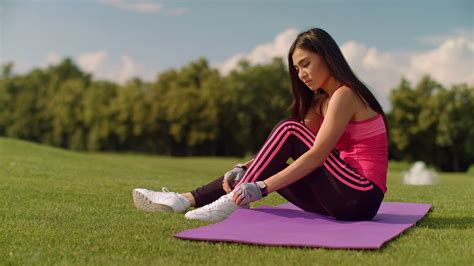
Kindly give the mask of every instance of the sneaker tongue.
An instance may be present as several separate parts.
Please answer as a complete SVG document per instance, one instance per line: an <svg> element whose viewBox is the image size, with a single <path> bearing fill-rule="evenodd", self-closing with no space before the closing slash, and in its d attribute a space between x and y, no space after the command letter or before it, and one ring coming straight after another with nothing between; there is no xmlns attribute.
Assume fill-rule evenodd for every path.
<svg viewBox="0 0 474 266"><path fill-rule="evenodd" d="M160 194L159 193L161 192L152 192L154 193L150 193L148 196L150 200L154 202L158 202L160 198Z"/></svg>
<svg viewBox="0 0 474 266"><path fill-rule="evenodd" d="M227 194L220 197L220 198L209 204L209 208L213 208L218 207L221 205L225 204L233 200L228 196L230 194Z"/></svg>

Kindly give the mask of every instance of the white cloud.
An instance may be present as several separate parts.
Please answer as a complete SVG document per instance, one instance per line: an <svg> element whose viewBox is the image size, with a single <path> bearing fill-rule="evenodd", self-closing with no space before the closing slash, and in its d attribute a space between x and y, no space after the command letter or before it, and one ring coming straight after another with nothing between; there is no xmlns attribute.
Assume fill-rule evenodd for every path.
<svg viewBox="0 0 474 266"><path fill-rule="evenodd" d="M139 2L135 1L119 0L99 0L99 2L103 4L108 5L124 10L140 12L145 13L155 13L161 10L162 8L161 4L141 1Z"/></svg>
<svg viewBox="0 0 474 266"><path fill-rule="evenodd" d="M142 64L136 61L130 56L125 54L120 57L120 62L116 64L109 62L109 56L106 50L99 50L101 51L88 52L77 55L73 59L82 70L93 75L94 79L104 79L114 81L121 84L134 77L138 77L146 81L151 81L155 78L155 73ZM49 64L56 64L60 62L60 57L56 52L52 52L47 55L46 62Z"/></svg>
<svg viewBox="0 0 474 266"><path fill-rule="evenodd" d="M146 67L143 65L139 63L133 61L131 57L127 55L123 55L122 57L121 55L121 63L117 78L116 79L119 83L123 83L130 79L134 77L139 77L148 81L152 79L154 75L149 71L147 71Z"/></svg>
<svg viewBox="0 0 474 266"><path fill-rule="evenodd" d="M241 53L239 53L226 60L225 62L220 64L216 64L216 66L223 75L227 75L230 71L236 68L238 64L238 62L244 59L247 59L247 56L245 54Z"/></svg>
<svg viewBox="0 0 474 266"><path fill-rule="evenodd" d="M434 79L442 84L447 85L463 82L474 84L474 40L463 37L456 37L454 38L445 40L435 49L423 53L413 54L410 59L409 71L405 74L409 80L416 80L425 73L429 73Z"/></svg>
<svg viewBox="0 0 474 266"><path fill-rule="evenodd" d="M189 12L189 8L174 8L176 9L168 8L164 8L161 4L144 0L135 1L127 0L99 0L100 3L107 5L124 10L128 11L144 13L155 13L162 12L166 15L173 16L177 16Z"/></svg>
<svg viewBox="0 0 474 266"><path fill-rule="evenodd" d="M398 85L401 78L404 77L413 84L417 83L423 75L428 74L435 80L446 86L454 84L466 82L470 84L474 84L474 40L461 35L443 40L437 47L430 50L421 52L406 52L402 53L388 52L384 52L372 47L368 47L362 44L351 41L346 43L341 46L344 55L356 74L372 88L385 108L389 110L389 104L388 97L391 89Z"/></svg>
<svg viewBox="0 0 474 266"><path fill-rule="evenodd" d="M391 90L399 84L401 78L404 77L413 84L417 83L423 75L428 74L435 80L448 87L454 84L463 83L474 84L474 45L473 30L458 29L446 34L435 35L418 38L421 41L436 45L432 48L424 51L405 51L399 52L385 51L354 41L349 41L342 44L341 49L350 66L360 79L370 87L386 111L390 110L389 95ZM222 74L226 75L232 70L236 68L239 60L245 59L254 64L268 63L273 56L282 56L286 62L287 53L291 44L298 34L296 29L290 28L278 34L272 42L258 45L249 53L239 53L231 57L222 63L215 64Z"/></svg>
<svg viewBox="0 0 474 266"><path fill-rule="evenodd" d="M81 69L87 72L94 73L96 73L100 71L105 68L104 67L107 59L107 52L103 50L101 51L86 53L82 54L77 57L77 62Z"/></svg>
<svg viewBox="0 0 474 266"><path fill-rule="evenodd" d="M278 34L272 42L258 45L249 53L240 53L233 56L228 59L222 63L217 63L216 66L223 75L227 75L231 70L237 67L239 61L243 59L247 60L252 64L262 64L269 63L273 57L281 56L285 59L292 42L297 37L298 32L295 28L290 28Z"/></svg>
<svg viewBox="0 0 474 266"><path fill-rule="evenodd" d="M55 52L49 52L46 58L46 64L48 65L52 65L56 64L60 62L61 58L59 54Z"/></svg>
<svg viewBox="0 0 474 266"><path fill-rule="evenodd" d="M390 108L388 96L391 89L397 85L405 72L407 59L405 55L386 52L383 52L374 47L368 47L363 44L354 41L350 41L341 45L341 50L352 69L361 80L370 87L372 91L381 104L386 110Z"/></svg>

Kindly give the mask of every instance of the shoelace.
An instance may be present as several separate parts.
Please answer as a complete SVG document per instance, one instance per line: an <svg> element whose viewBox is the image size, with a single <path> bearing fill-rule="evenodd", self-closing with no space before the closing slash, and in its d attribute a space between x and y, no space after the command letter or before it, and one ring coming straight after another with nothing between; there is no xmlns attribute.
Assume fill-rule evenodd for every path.
<svg viewBox="0 0 474 266"><path fill-rule="evenodd" d="M207 205L209 209L218 207L232 200L226 195L227 196L224 196L213 202L208 205Z"/></svg>
<svg viewBox="0 0 474 266"><path fill-rule="evenodd" d="M180 196L178 193L169 191L166 187L162 187L162 192L173 193L179 197L177 197L182 203L183 204L188 204L186 203L184 202L190 202L187 200L183 198L185 197Z"/></svg>

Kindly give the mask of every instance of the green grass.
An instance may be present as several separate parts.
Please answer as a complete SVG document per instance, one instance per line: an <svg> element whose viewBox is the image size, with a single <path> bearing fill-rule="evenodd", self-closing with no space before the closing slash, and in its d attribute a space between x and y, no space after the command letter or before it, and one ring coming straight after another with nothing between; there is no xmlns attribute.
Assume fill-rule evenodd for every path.
<svg viewBox="0 0 474 266"><path fill-rule="evenodd" d="M415 264L434 265L474 265L474 199L474 174L440 174L440 184L433 186L406 186L401 183L401 172L408 166L394 162L390 168L386 201L407 201L433 204L433 209L426 218L378 251L333 250L327 249L270 247L227 243L212 243L180 240L173 237L174 233L207 224L203 222L185 220L182 214L148 213L136 210L132 204L131 190L136 187L143 187L159 190L163 185L175 191L188 191L219 176L228 168L242 159L236 158L173 158L132 154L78 153L16 140L0 138L0 264L110 264L129 265L133 264L186 265L196 264L243 265L304 265L327 264L358 265L410 265ZM274 193L258 204L277 204L285 201Z"/></svg>

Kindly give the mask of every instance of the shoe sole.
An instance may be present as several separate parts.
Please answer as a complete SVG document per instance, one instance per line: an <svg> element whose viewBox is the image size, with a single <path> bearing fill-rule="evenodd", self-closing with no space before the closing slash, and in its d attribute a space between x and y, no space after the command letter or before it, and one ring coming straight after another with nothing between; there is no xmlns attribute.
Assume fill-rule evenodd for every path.
<svg viewBox="0 0 474 266"><path fill-rule="evenodd" d="M192 211L190 211L185 214L185 218L189 220L197 220L209 222L219 222L225 219L231 215L235 210L228 214L223 216L217 216L219 217L214 216L210 217L205 215L199 215L193 214L194 210ZM245 205L238 208L243 208L250 209L250 205Z"/></svg>
<svg viewBox="0 0 474 266"><path fill-rule="evenodd" d="M134 204L136 208L147 212L174 212L174 210L169 206L160 204L153 202L150 200L143 194L138 191L133 190L133 198Z"/></svg>
<svg viewBox="0 0 474 266"><path fill-rule="evenodd" d="M195 216L193 217L187 216L184 217L189 220L194 220L210 222L219 222L227 218L227 216L225 217L212 218L205 216Z"/></svg>

